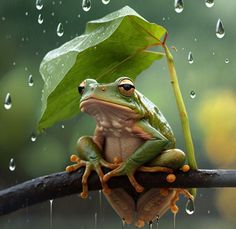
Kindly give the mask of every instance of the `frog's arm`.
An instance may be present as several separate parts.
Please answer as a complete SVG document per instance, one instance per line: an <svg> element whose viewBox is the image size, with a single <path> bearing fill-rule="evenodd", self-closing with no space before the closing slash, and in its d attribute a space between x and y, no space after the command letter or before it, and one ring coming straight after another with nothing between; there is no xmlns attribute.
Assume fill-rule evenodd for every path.
<svg viewBox="0 0 236 229"><path fill-rule="evenodd" d="M151 117L150 123L157 129L159 129L163 136L164 135L170 142L169 147L171 148L175 148L176 140L174 136L173 132L169 124L161 112L156 106L155 108L155 112Z"/></svg>
<svg viewBox="0 0 236 229"><path fill-rule="evenodd" d="M146 142L141 145L127 160L121 163L119 167L108 173L103 177L104 181L108 181L112 177L114 176L127 175L131 183L135 188L137 192L143 192L143 187L137 183L134 177L134 172L142 165L152 160L153 159L164 150L169 148L170 141L165 137L157 130L151 126L147 120L140 120L133 126L132 131L134 133L138 136L146 140Z"/></svg>

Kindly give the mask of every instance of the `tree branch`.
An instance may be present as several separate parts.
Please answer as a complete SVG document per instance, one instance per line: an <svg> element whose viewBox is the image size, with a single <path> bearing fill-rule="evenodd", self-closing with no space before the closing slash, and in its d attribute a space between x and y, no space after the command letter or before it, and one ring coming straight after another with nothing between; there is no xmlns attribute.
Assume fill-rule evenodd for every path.
<svg viewBox="0 0 236 229"><path fill-rule="evenodd" d="M79 168L78 172L69 173L63 172L53 174L37 178L11 187L4 190L0 191L0 215L4 215L22 208L38 203L51 199L53 199L81 192L82 191L81 180L84 170ZM145 173L137 172L136 175L138 181L146 188L155 187L166 187L175 188L179 187L184 188L199 188L222 187L236 187L236 170L199 170L195 171L190 171L187 173L180 172L175 173L177 178L174 183L170 183L166 182L166 173ZM109 182L109 186L112 188L123 187L128 187L132 188L126 176L112 178ZM99 179L95 172L91 174L88 182L89 190L99 190L101 187Z"/></svg>

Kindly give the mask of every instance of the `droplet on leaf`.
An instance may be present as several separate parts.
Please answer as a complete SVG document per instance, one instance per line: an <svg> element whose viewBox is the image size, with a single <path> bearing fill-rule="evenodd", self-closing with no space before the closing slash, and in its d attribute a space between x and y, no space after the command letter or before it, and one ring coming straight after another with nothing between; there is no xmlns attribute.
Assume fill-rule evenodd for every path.
<svg viewBox="0 0 236 229"><path fill-rule="evenodd" d="M190 96L193 100L196 96L196 95L195 91L192 90L190 93Z"/></svg>
<svg viewBox="0 0 236 229"><path fill-rule="evenodd" d="M176 13L181 13L184 9L184 1L182 0L175 0L174 5L174 6Z"/></svg>
<svg viewBox="0 0 236 229"><path fill-rule="evenodd" d="M44 20L43 19L42 14L39 14L38 17L38 23L41 24L42 24Z"/></svg>
<svg viewBox="0 0 236 229"><path fill-rule="evenodd" d="M109 4L110 0L102 0L102 3L106 5L107 4Z"/></svg>
<svg viewBox="0 0 236 229"><path fill-rule="evenodd" d="M33 132L31 135L31 141L34 142L36 141L36 136Z"/></svg>
<svg viewBox="0 0 236 229"><path fill-rule="evenodd" d="M219 18L216 24L216 34L217 38L223 38L225 34L225 32L223 24L221 20Z"/></svg>
<svg viewBox="0 0 236 229"><path fill-rule="evenodd" d="M205 5L209 8L213 7L214 5L214 0L205 0Z"/></svg>
<svg viewBox="0 0 236 229"><path fill-rule="evenodd" d="M190 199L189 198L186 204L186 208L185 209L187 214L191 215L192 214L195 212L195 207L194 200Z"/></svg>
<svg viewBox="0 0 236 229"><path fill-rule="evenodd" d="M63 36L64 32L64 29L62 23L59 23L57 27L57 34L59 37Z"/></svg>
<svg viewBox="0 0 236 229"><path fill-rule="evenodd" d="M6 97L5 98L4 104L4 108L8 110L11 109L12 105L12 101L10 93L7 93Z"/></svg>
<svg viewBox="0 0 236 229"><path fill-rule="evenodd" d="M37 9L40 10L43 8L43 0L36 0L36 3L35 4Z"/></svg>
<svg viewBox="0 0 236 229"><path fill-rule="evenodd" d="M14 171L16 167L15 162L13 158L11 158L9 162L9 169L10 171Z"/></svg>
<svg viewBox="0 0 236 229"><path fill-rule="evenodd" d="M30 73L28 80L28 84L31 88L34 84L33 79L33 77Z"/></svg>
<svg viewBox="0 0 236 229"><path fill-rule="evenodd" d="M191 50L188 55L188 60L189 64L192 64L193 62L193 56Z"/></svg>
<svg viewBox="0 0 236 229"><path fill-rule="evenodd" d="M90 10L91 8L91 0L82 0L82 9L86 12Z"/></svg>

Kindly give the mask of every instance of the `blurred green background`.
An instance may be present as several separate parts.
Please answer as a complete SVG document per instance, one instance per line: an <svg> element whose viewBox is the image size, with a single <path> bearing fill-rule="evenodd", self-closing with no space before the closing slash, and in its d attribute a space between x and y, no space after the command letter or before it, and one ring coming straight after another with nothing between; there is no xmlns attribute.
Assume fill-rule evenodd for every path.
<svg viewBox="0 0 236 229"><path fill-rule="evenodd" d="M236 2L232 0L223 1L215 0L214 6L210 8L206 6L204 0L199 1L191 0L185 1L183 13L176 13L174 9L174 0L112 0L106 5L100 0L92 0L92 6L89 12L82 11L81 0L44 0L42 10L36 9L35 1L23 0L1 0L0 7L0 128L0 190L26 180L54 172L62 171L69 163L69 155L73 152L76 141L79 136L93 133L94 123L85 114L63 122L47 130L43 135L32 138L40 115L41 101L41 93L43 82L38 70L41 60L47 52L61 45L65 42L83 33L87 21L99 18L126 5L131 7L148 20L164 26L169 32L168 45L177 47L177 52L173 50L179 81L188 112L196 151L197 160L200 168L236 168L236 76L235 72L236 50L235 10ZM0 228L73 228L121 228L121 221L99 193L95 192L90 194L89 200L85 201L76 195L53 201L51 215L49 202L30 207L5 216L0 217ZM187 215L184 210L185 200L180 201L181 210L176 219L176 228L211 228L223 228L227 229L236 228L236 189L199 189L196 204L196 212L192 215ZM174 130L177 140L178 147L184 149L184 144L182 132L165 60L165 58L153 65L139 76L136 82L136 87L144 94L159 106ZM173 228L173 216L169 213L160 221L159 228ZM220 39L215 36L216 22L220 18L225 26L225 36ZM10 93L12 100L12 107L8 110L4 108L6 93ZM56 31L58 23L62 23L64 28L64 36L58 37ZM193 57L193 63L189 64L187 57L191 50ZM33 79L33 86L29 86L28 79L31 74ZM193 90L196 96L189 96ZM41 13L41 22L37 20Z"/></svg>

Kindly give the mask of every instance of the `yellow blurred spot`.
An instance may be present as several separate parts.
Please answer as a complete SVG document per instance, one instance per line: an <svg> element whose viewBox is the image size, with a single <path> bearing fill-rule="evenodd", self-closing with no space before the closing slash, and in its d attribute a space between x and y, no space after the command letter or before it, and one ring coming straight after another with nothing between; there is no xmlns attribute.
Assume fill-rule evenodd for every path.
<svg viewBox="0 0 236 229"><path fill-rule="evenodd" d="M218 166L228 167L236 165L236 95L229 91L225 91L221 92L216 92L210 96L208 96L200 106L198 114L198 120L204 134L204 143L206 151L211 161Z"/></svg>
<svg viewBox="0 0 236 229"><path fill-rule="evenodd" d="M216 196L216 205L218 210L223 217L231 221L236 222L236 204L234 204L236 199L236 192L234 188L229 188L225 189L221 189L217 191Z"/></svg>

